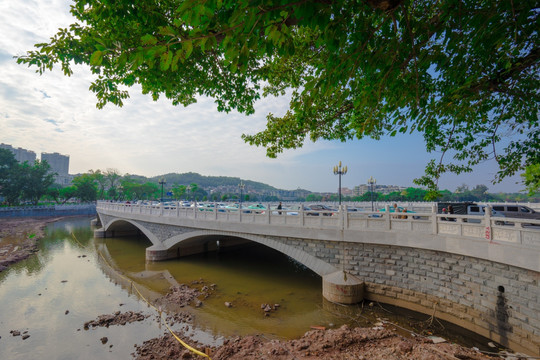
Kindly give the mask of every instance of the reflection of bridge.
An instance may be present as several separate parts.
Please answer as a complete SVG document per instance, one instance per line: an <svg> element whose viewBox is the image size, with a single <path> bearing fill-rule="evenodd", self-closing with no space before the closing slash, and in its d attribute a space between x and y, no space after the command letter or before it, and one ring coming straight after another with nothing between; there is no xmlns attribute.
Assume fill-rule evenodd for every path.
<svg viewBox="0 0 540 360"><path fill-rule="evenodd" d="M365 298L393 304L429 314L436 312L436 316L467 328L513 349L540 356L540 230L525 225L535 221L512 219L511 225L497 225L494 218L453 215L456 221L444 221L442 216L434 212L412 214L381 214L375 218L371 212L348 212L345 208L331 216L312 216L302 211L294 216L268 211L263 213L246 213L235 211L201 211L196 208L166 208L117 203L99 202L97 209L103 228L96 231L96 236L117 236L143 233L153 244L146 251L147 260L162 260L254 242L265 245L289 256L323 277L323 295L330 300L349 303Z"/></svg>

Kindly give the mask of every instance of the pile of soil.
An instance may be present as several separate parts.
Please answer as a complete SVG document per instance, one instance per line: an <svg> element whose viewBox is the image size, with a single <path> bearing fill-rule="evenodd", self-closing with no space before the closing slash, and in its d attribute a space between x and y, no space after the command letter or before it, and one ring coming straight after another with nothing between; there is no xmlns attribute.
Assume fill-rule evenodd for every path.
<svg viewBox="0 0 540 360"><path fill-rule="evenodd" d="M210 296L212 291L215 290L216 284L205 285L204 280L201 279L191 282L191 286L184 284L180 284L177 286L170 287L168 293L164 296L156 300L156 305L163 305L168 308L180 308L191 305L198 307L202 306L201 298L206 299Z"/></svg>
<svg viewBox="0 0 540 360"><path fill-rule="evenodd" d="M141 312L128 311L124 313L118 311L113 314L109 314L101 315L95 320L89 321L84 324L84 328L86 331L90 327L108 327L111 325L126 325L126 324L138 321L142 321L151 315L145 315Z"/></svg>
<svg viewBox="0 0 540 360"><path fill-rule="evenodd" d="M0 218L0 272L6 269L10 265L18 262L26 258L37 251L37 240L44 238L44 230L47 224L63 219L65 217L56 217L52 218Z"/></svg>
<svg viewBox="0 0 540 360"><path fill-rule="evenodd" d="M491 358L474 350L464 348L458 345L446 343L434 344L431 340L424 338L405 338L390 330L381 327L373 328L350 328L345 325L337 329L321 330L310 330L299 339L291 340L271 340L265 339L261 336L247 336L226 340L222 346L215 348L205 348L192 341L190 345L210 355L213 360L265 360L309 359L350 360L366 359L375 360L407 359L441 360L455 359L470 360L486 360ZM182 346L173 336L168 334L162 337L144 342L142 346L137 346L134 355L137 360L178 358L182 359L201 358Z"/></svg>

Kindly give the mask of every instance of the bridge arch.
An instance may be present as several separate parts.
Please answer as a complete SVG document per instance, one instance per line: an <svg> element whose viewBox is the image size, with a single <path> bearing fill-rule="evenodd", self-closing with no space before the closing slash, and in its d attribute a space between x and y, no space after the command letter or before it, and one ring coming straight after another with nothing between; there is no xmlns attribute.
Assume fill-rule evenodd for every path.
<svg viewBox="0 0 540 360"><path fill-rule="evenodd" d="M132 235L136 232L139 231L146 236L153 246L159 246L161 243L156 235L150 230L145 226L136 221L128 219L111 218L107 223L103 223L103 228L105 232L111 236L121 236Z"/></svg>
<svg viewBox="0 0 540 360"><path fill-rule="evenodd" d="M335 267L316 257L296 247L291 246L270 237L252 234L236 233L221 231L196 230L194 231L174 236L162 242L163 248L168 254L187 255L198 252L196 251L201 248L195 244L200 243L201 238L229 237L246 240L264 245L290 257L299 263L307 267L321 277L339 270ZM210 250L215 249L211 246L207 246L204 250ZM232 245L240 244L246 241L233 242ZM178 249L184 248L185 252L181 253Z"/></svg>

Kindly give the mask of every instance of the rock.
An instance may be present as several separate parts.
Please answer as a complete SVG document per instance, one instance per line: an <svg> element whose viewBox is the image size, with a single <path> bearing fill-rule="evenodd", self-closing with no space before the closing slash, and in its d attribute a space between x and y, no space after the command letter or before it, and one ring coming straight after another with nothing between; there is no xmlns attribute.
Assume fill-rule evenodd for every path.
<svg viewBox="0 0 540 360"><path fill-rule="evenodd" d="M65 315L69 314L69 310L66 310L65 313Z"/></svg>
<svg viewBox="0 0 540 360"><path fill-rule="evenodd" d="M195 305L195 307L201 307L203 303L198 299L194 299Z"/></svg>
<svg viewBox="0 0 540 360"><path fill-rule="evenodd" d="M107 337L103 337L99 340L101 340L102 344L106 344L108 342L108 338Z"/></svg>
<svg viewBox="0 0 540 360"><path fill-rule="evenodd" d="M14 336L19 336L21 335L20 331L16 330L11 330L10 333Z"/></svg>
<svg viewBox="0 0 540 360"><path fill-rule="evenodd" d="M264 312L269 312L273 309L269 306L271 305L266 305L265 309L264 307Z"/></svg>
<svg viewBox="0 0 540 360"><path fill-rule="evenodd" d="M230 302L226 302L224 303L226 307L231 308L232 307L232 303Z"/></svg>
<svg viewBox="0 0 540 360"><path fill-rule="evenodd" d="M61 283L65 283L69 281L66 280L62 280Z"/></svg>
<svg viewBox="0 0 540 360"><path fill-rule="evenodd" d="M25 340L31 336L28 334L26 334L22 336L22 340Z"/></svg>

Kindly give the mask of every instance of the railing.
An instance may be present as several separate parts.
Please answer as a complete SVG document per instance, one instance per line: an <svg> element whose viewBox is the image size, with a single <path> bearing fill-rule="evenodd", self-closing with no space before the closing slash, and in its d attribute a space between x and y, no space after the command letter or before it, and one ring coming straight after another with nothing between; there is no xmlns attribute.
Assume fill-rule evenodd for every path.
<svg viewBox="0 0 540 360"><path fill-rule="evenodd" d="M385 212L357 211L349 211L348 206L343 206L337 211L319 211L304 209L301 205L298 210L235 209L217 208L183 207L179 204L171 205L145 205L103 202L99 201L97 209L110 210L121 213L170 218L196 219L206 221L233 222L245 224L253 224L295 227L314 229L328 229L370 231L413 231L422 233L477 238L509 242L517 244L525 244L540 248L540 220L502 217L492 217L488 211L485 216L474 215L436 214L436 207L432 206L432 212L416 213L391 213L387 204Z"/></svg>

